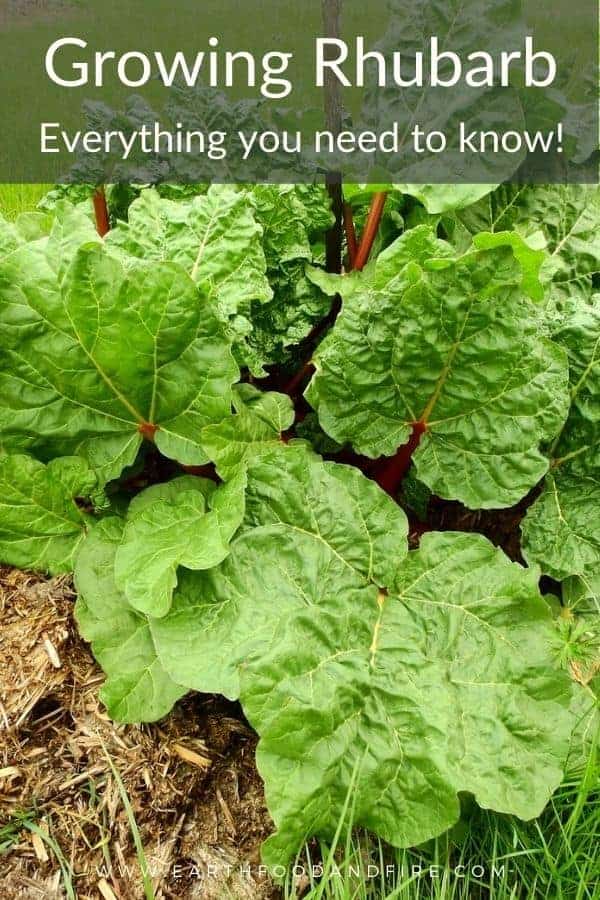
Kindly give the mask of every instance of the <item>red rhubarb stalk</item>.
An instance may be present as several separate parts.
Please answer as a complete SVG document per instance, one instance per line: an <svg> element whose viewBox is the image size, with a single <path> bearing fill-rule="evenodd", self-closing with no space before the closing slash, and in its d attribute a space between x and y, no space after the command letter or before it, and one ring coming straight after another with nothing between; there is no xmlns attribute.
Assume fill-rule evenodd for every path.
<svg viewBox="0 0 600 900"><path fill-rule="evenodd" d="M157 431L159 430L158 426L152 423L146 422L142 422L138 427L138 431L142 436L145 439L151 442L153 442Z"/></svg>
<svg viewBox="0 0 600 900"><path fill-rule="evenodd" d="M418 447L423 436L427 430L427 424L422 421L412 422L412 433L408 442L398 450L394 457L384 460L375 472L375 480L389 495L395 496L402 482L410 467L413 455Z"/></svg>
<svg viewBox="0 0 600 900"><path fill-rule="evenodd" d="M387 192L378 192L374 194L364 231L355 259L354 269L360 271L364 268L368 261L379 229L387 197Z"/></svg>
<svg viewBox="0 0 600 900"><path fill-rule="evenodd" d="M95 190L93 197L93 201L96 225L96 229L100 237L104 237L110 230L110 225L108 209L105 191L102 185Z"/></svg>
<svg viewBox="0 0 600 900"><path fill-rule="evenodd" d="M287 384L285 389L285 393L292 398L296 396L300 389L305 379L311 377L315 370L313 363L309 361L304 364L301 370L298 371Z"/></svg>

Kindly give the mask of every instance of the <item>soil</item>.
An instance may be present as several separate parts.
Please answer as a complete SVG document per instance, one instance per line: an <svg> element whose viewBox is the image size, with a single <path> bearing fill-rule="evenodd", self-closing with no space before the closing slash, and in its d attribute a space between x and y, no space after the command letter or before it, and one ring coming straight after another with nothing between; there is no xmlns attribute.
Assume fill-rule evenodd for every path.
<svg viewBox="0 0 600 900"><path fill-rule="evenodd" d="M269 900L279 894L259 868L259 847L272 828L264 803L262 783L254 765L255 736L244 720L239 707L220 698L189 694L160 724L140 727L113 725L97 699L102 676L72 619L74 596L69 578L48 579L11 569L0 569L0 895L3 899L63 897L63 881L59 859L44 838L54 841L71 872L77 898L133 900L144 895L131 828L112 766L119 774L132 807L157 896L212 899L228 897Z"/></svg>
<svg viewBox="0 0 600 900"><path fill-rule="evenodd" d="M432 496L429 505L427 519L427 529L435 531L450 531L475 532L483 534L496 546L501 548L511 560L524 564L520 544L520 525L528 509L533 503L542 488L538 488L526 497L516 507L497 510L469 510L458 502L444 501ZM418 536L419 530L417 525L416 531Z"/></svg>

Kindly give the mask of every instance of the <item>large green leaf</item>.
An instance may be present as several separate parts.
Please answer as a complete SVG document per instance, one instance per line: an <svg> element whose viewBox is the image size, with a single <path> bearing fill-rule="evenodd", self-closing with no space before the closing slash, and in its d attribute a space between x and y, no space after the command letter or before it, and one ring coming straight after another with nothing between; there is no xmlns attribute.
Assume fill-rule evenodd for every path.
<svg viewBox="0 0 600 900"><path fill-rule="evenodd" d="M76 552L91 522L90 517L80 510L75 502L76 498L88 498L96 489L96 478L81 458L60 458L45 465L25 455L0 455L0 562L23 568L38 570L52 574L72 571Z"/></svg>
<svg viewBox="0 0 600 900"><path fill-rule="evenodd" d="M178 202L163 198L154 190L146 190L129 207L128 223L121 223L109 233L108 240L110 245L136 257L178 262L196 283L206 285L223 319L245 312L251 300L269 300L272 294L265 274L266 263L262 245L262 229L256 220L252 203L247 193L228 185L212 185L205 194Z"/></svg>
<svg viewBox="0 0 600 900"><path fill-rule="evenodd" d="M147 642L153 643L153 663L176 683L205 692L218 692L235 699L239 693L239 668L250 652L267 644L279 622L300 609L324 592L334 589L360 599L368 584L390 584L407 549L407 520L401 509L374 484L355 469L323 462L301 442L268 450L248 467L245 521L230 546L230 554L221 565L203 572L180 571L171 609L163 619L150 617L133 610L113 579L96 588L95 560L99 552L107 569L113 570L124 526L111 525L110 540L104 527L95 529L90 540L93 549L79 556L76 578L83 605L96 620L110 619L114 608L127 612L127 628L131 629L130 653L135 657L138 630L145 659ZM111 714L120 719L121 699L118 694L121 658L107 655L93 647L110 680ZM149 712L142 694L137 707L127 700L127 715L139 721L146 720L156 707ZM124 692L129 692L128 682L123 683Z"/></svg>
<svg viewBox="0 0 600 900"><path fill-rule="evenodd" d="M459 793L470 792L481 806L528 819L538 815L561 780L572 725L569 676L554 669L551 649L552 619L537 586L538 573L514 564L480 535L426 534L419 550L408 554L388 595L373 585L342 591L327 577L312 580L312 594L307 579L296 586L306 607L280 625L267 652L257 653L243 671L242 704L260 737L257 759L277 832L263 847L267 864L286 864L308 836L333 837L350 790L354 824L369 828L394 846L413 846L443 832L460 817Z"/></svg>
<svg viewBox="0 0 600 900"><path fill-rule="evenodd" d="M459 214L460 219L470 232L516 230L527 238L541 230L546 240L548 258L543 266L541 275L547 289L547 303L552 307L568 299L588 303L592 294L594 276L600 272L600 236L597 228L600 215L600 191L597 186L577 185L503 185L495 192Z"/></svg>
<svg viewBox="0 0 600 900"><path fill-rule="evenodd" d="M115 582L133 608L150 616L162 617L168 613L177 581L177 569L179 565L194 570L208 569L219 564L229 553L231 539L242 522L244 511L245 474L242 470L226 484L217 488L213 481L187 476L149 488L132 501L128 510L123 537L115 556Z"/></svg>
<svg viewBox="0 0 600 900"><path fill-rule="evenodd" d="M145 618L130 607L116 587L114 579L114 556L122 537L123 522L116 518L109 518L98 523L84 543L78 557L75 581L78 593L75 614L83 638L91 643L95 657L108 675L107 681L101 691L101 697L112 717L123 722L153 721L166 715L177 700L186 693L186 689L174 683L162 667L157 655L149 625Z"/></svg>
<svg viewBox="0 0 600 900"><path fill-rule="evenodd" d="M571 410L562 432L552 447L551 471L541 496L529 511L523 525L523 545L526 558L538 563L544 572L561 581L571 575L587 576L594 575L600 567L600 303L593 306L576 306L565 324L554 334L554 340L567 351L570 366Z"/></svg>
<svg viewBox="0 0 600 900"><path fill-rule="evenodd" d="M152 630L162 662L175 680L195 689L237 697L239 692L239 667L253 649L266 645L278 623L331 585L358 598L366 583L388 584L406 551L407 522L404 513L374 484L352 468L322 462L301 443L270 450L249 466L245 524L231 546L231 553L220 567L181 581L181 590L176 593L170 615L152 624Z"/></svg>
<svg viewBox="0 0 600 900"><path fill-rule="evenodd" d="M548 461L540 446L558 434L568 409L568 367L563 351L540 334L537 312L521 292L522 271L510 245L470 252L459 258L440 257L440 244L425 225L403 234L362 276L337 280L344 299L342 314L315 356L316 373L306 393L325 431L339 443L350 442L356 451L372 458L391 455L409 440L413 427L427 428L414 457L418 477L441 497L459 500L471 508L490 508L514 505L548 472Z"/></svg>
<svg viewBox="0 0 600 900"><path fill-rule="evenodd" d="M83 245L63 278L56 275L54 257L38 243L20 247L0 264L0 444L7 449L32 449L45 458L66 454L83 455L107 480L118 476L135 458L143 436L152 437L163 454L191 466L208 461L198 437L203 426L220 420L230 412L231 386L239 374L209 299L177 264L138 261L126 268L101 245Z"/></svg>

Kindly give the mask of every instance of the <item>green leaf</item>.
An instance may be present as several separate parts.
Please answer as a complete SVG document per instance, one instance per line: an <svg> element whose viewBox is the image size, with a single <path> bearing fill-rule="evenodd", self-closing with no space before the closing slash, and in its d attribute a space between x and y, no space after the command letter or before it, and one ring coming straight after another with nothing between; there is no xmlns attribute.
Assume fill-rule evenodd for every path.
<svg viewBox="0 0 600 900"><path fill-rule="evenodd" d="M460 219L472 234L482 231L496 231L517 230L527 241L532 234L541 230L546 240L548 258L541 269L541 278L547 289L547 302L550 307L562 304L566 300L588 303L592 295L594 275L600 273L600 237L597 226L600 213L600 189L594 185L503 185L494 193L459 214Z"/></svg>
<svg viewBox="0 0 600 900"><path fill-rule="evenodd" d="M72 571L74 558L91 519L79 509L75 501L77 497L89 497L96 487L96 479L83 460L75 458L62 458L45 465L25 455L0 455L0 562L25 569L33 569L54 574Z"/></svg>
<svg viewBox="0 0 600 900"><path fill-rule="evenodd" d="M241 471L227 484L217 488L214 482L189 476L149 488L132 501L127 514L123 538L115 556L115 582L133 608L150 616L161 617L167 614L171 606L173 592L177 584L177 569L180 565L193 570L208 569L219 564L229 553L231 539L242 522L244 511L245 472Z"/></svg>
<svg viewBox="0 0 600 900"><path fill-rule="evenodd" d="M105 480L117 477L127 465L133 464L143 436L152 437L163 454L190 466L208 461L198 437L205 424L219 421L230 412L231 385L239 376L228 343L206 297L189 278L176 264L136 261L127 269L101 245L83 245L63 279L59 280L43 248L26 244L0 263L0 443L8 450L33 450L44 458L75 454L84 456Z"/></svg>
<svg viewBox="0 0 600 900"><path fill-rule="evenodd" d="M316 323L325 317L331 305L326 296L306 276L306 264L318 261L318 243L334 222L330 201L324 185L284 185L257 185L251 190L257 218L263 228L263 244L267 265L267 274L274 297L266 302L253 302L250 314L252 328L246 338L241 357L256 375L261 375L266 364L285 360L287 348L302 341L310 332Z"/></svg>
<svg viewBox="0 0 600 900"><path fill-rule="evenodd" d="M498 186L494 184L475 184L471 185L451 184L394 184L393 187L403 193L414 197L422 203L428 213L435 215L463 208L475 203L493 191Z"/></svg>
<svg viewBox="0 0 600 900"><path fill-rule="evenodd" d="M252 300L270 300L271 293L265 273L266 263L262 246L262 229L255 219L253 207L246 193L228 185L212 185L206 193L186 201L177 202L162 198L153 190L146 190L130 205L128 223L121 223L109 233L108 243L134 257L177 262L197 284L205 285L223 321L244 311Z"/></svg>
<svg viewBox="0 0 600 900"><path fill-rule="evenodd" d="M596 573L600 565L600 304L595 306L576 306L567 321L554 335L554 340L567 352L570 371L571 408L564 428L551 449L552 469L541 496L530 509L523 523L523 551L526 558L539 564L544 572L561 581L571 575L590 576Z"/></svg>
<svg viewBox="0 0 600 900"><path fill-rule="evenodd" d="M402 564L389 596L372 585L341 592L326 576L312 578L312 592L305 599L305 609L281 623L268 652L257 653L244 670L242 688L243 709L260 735L257 759L277 832L264 844L263 857L268 865L286 864L306 838L315 835L329 840L334 835L351 784L354 825L368 828L393 845L403 847L418 844L444 832L460 818L459 793L470 792L481 806L528 819L537 816L561 781L573 721L568 709L572 692L567 674L554 669L550 643L553 619L537 587L538 573L513 564L481 535L426 534L418 551L411 552Z"/></svg>
<svg viewBox="0 0 600 900"><path fill-rule="evenodd" d="M584 575L597 571L600 561L600 478L580 477L552 473L547 477L542 494L529 510L522 525L523 539L523 552L525 559L540 566L544 573L560 581L572 575Z"/></svg>
<svg viewBox="0 0 600 900"><path fill-rule="evenodd" d="M27 242L47 237L52 227L53 218L46 214L34 211L21 213L13 222L7 221L0 213L0 259Z"/></svg>
<svg viewBox="0 0 600 900"><path fill-rule="evenodd" d="M216 425L206 427L202 433L202 443L210 457L216 464L217 471L221 478L228 479L240 465L263 453L267 447L281 443L281 434L291 427L294 421L294 409L290 398L286 395L275 393L263 393L249 385L239 385L234 393L234 405L236 412Z"/></svg>
<svg viewBox="0 0 600 900"><path fill-rule="evenodd" d="M566 351L569 363L571 405L568 418L560 435L552 448L553 466L563 471L567 469L580 474L597 475L600 471L600 296L596 295L595 306L575 307L566 321L553 335L553 340Z"/></svg>
<svg viewBox="0 0 600 900"><path fill-rule="evenodd" d="M245 523L232 543L230 555L220 567L182 579L168 617L152 622L152 633L163 664L173 679L198 691L222 693L231 698L239 696L239 669L252 651L266 646L279 622L313 601L330 588L360 598L363 587L369 583L390 584L406 551L407 521L403 511L373 483L352 468L322 462L301 443L271 450L249 466Z"/></svg>
<svg viewBox="0 0 600 900"><path fill-rule="evenodd" d="M585 615L590 613L600 617L600 573L596 570L591 576L580 575L567 578L562 584L563 601L564 605L575 613Z"/></svg>
<svg viewBox="0 0 600 900"><path fill-rule="evenodd" d="M5 256L17 248L23 242L17 229L13 223L8 221L2 216L0 216L0 258Z"/></svg>
<svg viewBox="0 0 600 900"><path fill-rule="evenodd" d="M417 477L439 496L460 501L470 508L506 507L518 502L548 471L548 461L540 446L557 435L567 415L567 365L563 351L540 334L537 312L521 293L521 270L510 246L474 251L456 259L427 257L439 242L426 226L407 232L345 292L342 314L315 356L316 372L306 394L325 431L339 443L350 442L356 451L370 457L390 456L409 440L415 422L428 426L414 457Z"/></svg>
<svg viewBox="0 0 600 900"><path fill-rule="evenodd" d="M432 258L441 259L455 256L453 248L446 242L437 238L430 227L422 225L408 231L383 251L361 272L353 271L343 276L332 274L316 268L308 269L308 275L322 290L331 296L338 294L345 300L349 300L355 294L359 295L369 292L376 294L392 293L395 305L402 296L403 291L420 276L420 266Z"/></svg>
<svg viewBox="0 0 600 900"><path fill-rule="evenodd" d="M116 587L114 580L114 556L122 537L123 521L113 517L98 523L84 543L78 556L74 582L78 592L75 614L83 638L91 643L94 655L108 676L100 696L112 718L124 722L155 721L166 715L176 701L186 693L186 689L174 683L162 667L157 655L149 625L145 618L130 607Z"/></svg>
<svg viewBox="0 0 600 900"><path fill-rule="evenodd" d="M598 683L594 689L589 685L574 684L571 709L576 718L576 722L573 732L567 770L571 772L578 778L595 757L600 730L600 701L598 693Z"/></svg>
<svg viewBox="0 0 600 900"><path fill-rule="evenodd" d="M309 229L314 227L311 219L306 210L296 186L283 184L260 184L253 187L251 195L256 211L256 216L263 229L263 244L268 266L278 267L297 259L312 260L312 252L309 237ZM324 188L319 188L324 207L328 201ZM332 225L330 213L327 217L327 225Z"/></svg>
<svg viewBox="0 0 600 900"><path fill-rule="evenodd" d="M473 237L473 245L478 249L492 249L503 246L510 246L520 266L522 274L522 285L525 292L530 298L536 301L544 300L544 287L540 279L540 271L547 257L544 251L545 243L541 232L535 232L527 240L515 232L481 232Z"/></svg>
<svg viewBox="0 0 600 900"><path fill-rule="evenodd" d="M268 273L273 291L273 299L266 303L253 303L250 315L252 328L246 337L240 360L246 363L257 377L264 376L264 366L275 363L289 363L290 355L289 348L302 342L317 324L326 317L331 307L331 302L307 272L307 263L303 260L296 260Z"/></svg>
<svg viewBox="0 0 600 900"><path fill-rule="evenodd" d="M82 245L93 243L101 247L101 241L97 233L92 216L92 208L90 204L86 211L80 206L75 206L65 200L56 204L54 221L45 246L46 258L60 280L64 276Z"/></svg>
<svg viewBox="0 0 600 900"><path fill-rule="evenodd" d="M114 609L127 610L146 640L151 641L156 665L175 683L204 692L219 692L233 699L239 695L239 669L251 652L268 644L278 623L305 606L318 592L333 589L359 598L366 585L391 583L406 552L408 525L403 511L372 482L355 469L323 462L302 443L270 449L248 467L245 522L232 541L229 555L220 566L199 573L181 569L171 608L164 618L147 617L133 610L112 576L122 530L109 546L103 543L103 563L113 579L97 586L97 572L90 565L103 532L95 528L91 541L93 549L79 556L76 578L81 599L98 620L110 619ZM112 683L118 685L120 658L97 656ZM144 695L136 708L127 700L127 715L140 722L148 718ZM120 718L118 688L110 688L114 715Z"/></svg>

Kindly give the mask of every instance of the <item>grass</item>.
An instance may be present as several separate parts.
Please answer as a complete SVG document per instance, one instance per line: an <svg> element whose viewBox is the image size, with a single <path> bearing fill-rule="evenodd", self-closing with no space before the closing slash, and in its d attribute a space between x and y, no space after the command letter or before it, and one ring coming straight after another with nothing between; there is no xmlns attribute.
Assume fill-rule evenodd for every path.
<svg viewBox="0 0 600 900"><path fill-rule="evenodd" d="M20 213L34 209L39 201L46 192L50 189L51 185L45 184L0 184L0 211L4 216L10 220L15 219Z"/></svg>
<svg viewBox="0 0 600 900"><path fill-rule="evenodd" d="M32 821L27 820L23 822L23 827L39 838L53 854L60 867L62 878L62 882L67 900L76 900L76 895L73 883L73 872L70 864L63 853L61 848L48 831Z"/></svg>
<svg viewBox="0 0 600 900"><path fill-rule="evenodd" d="M143 844L133 809L124 784L120 775L104 745L102 744L105 756L117 786L122 803L126 814L134 845L143 885L144 895L147 900L155 900L155 894L147 860Z"/></svg>
<svg viewBox="0 0 600 900"><path fill-rule="evenodd" d="M61 872L64 894L68 900L77 900L73 882L73 871L60 846L50 833L51 821L45 820L43 828L39 823L39 814L35 807L27 810L17 811L4 824L0 825L0 859L21 842L24 831L28 831L39 839L40 843L44 845L59 865Z"/></svg>
<svg viewBox="0 0 600 900"><path fill-rule="evenodd" d="M19 842L21 834L24 828L30 824L35 822L37 814L35 809L24 810L16 811L8 820L0 825L0 858L11 850Z"/></svg>
<svg viewBox="0 0 600 900"><path fill-rule="evenodd" d="M542 815L531 823L479 809L473 804L453 831L420 849L395 850L352 828L340 827L332 844L306 850L297 860L298 872L305 873L309 880L308 892L301 894L307 900L598 900L600 896L600 761L596 742L585 766L565 780ZM299 896L297 880L291 872L284 889L285 900L295 900ZM328 877L319 877L322 870L329 871Z"/></svg>

